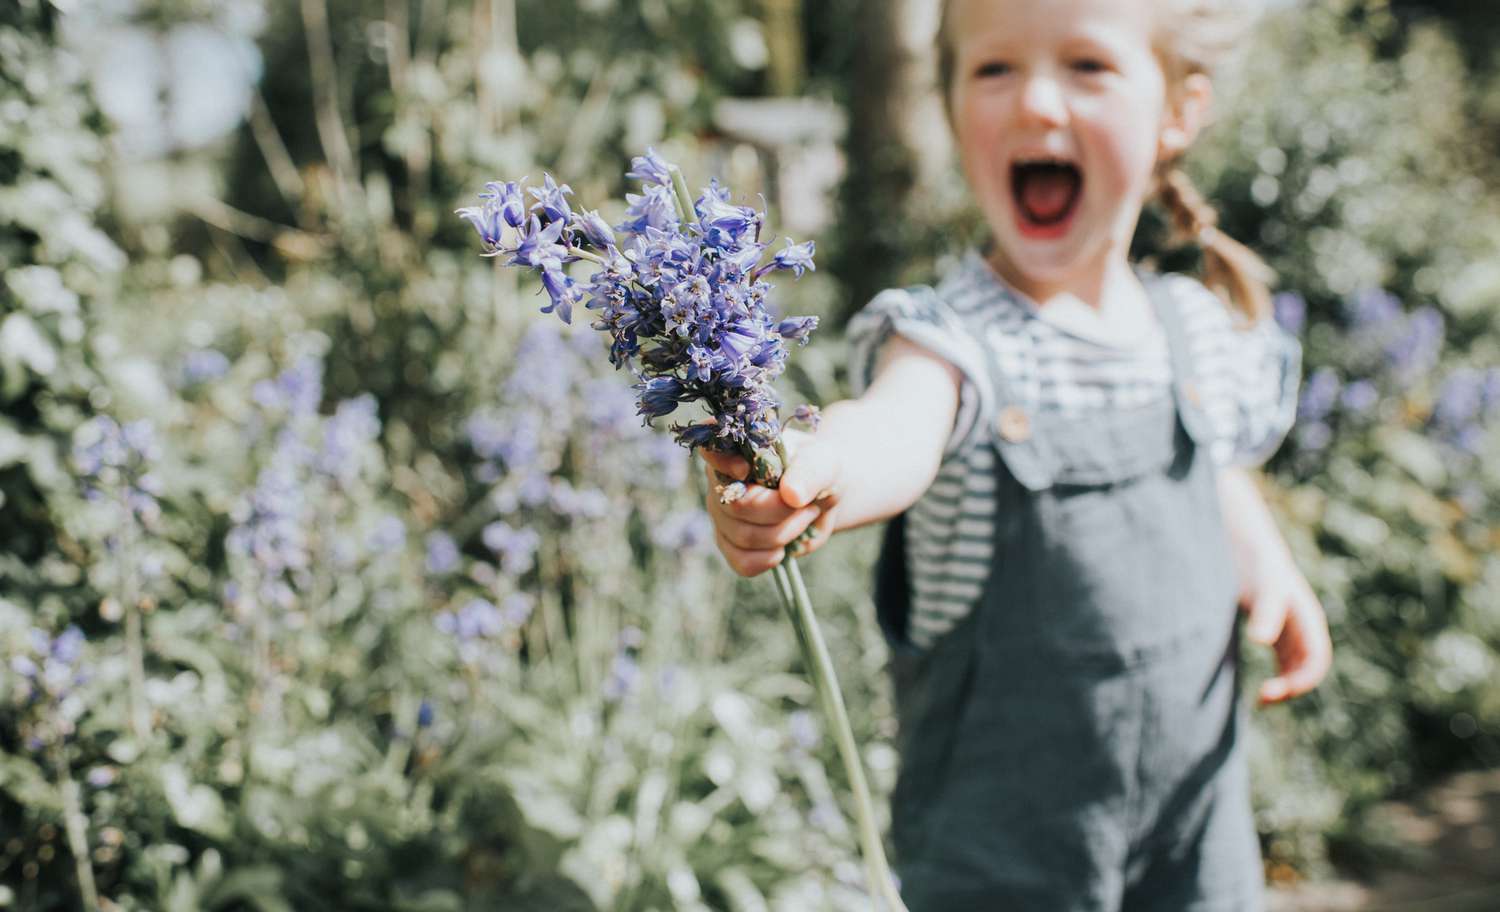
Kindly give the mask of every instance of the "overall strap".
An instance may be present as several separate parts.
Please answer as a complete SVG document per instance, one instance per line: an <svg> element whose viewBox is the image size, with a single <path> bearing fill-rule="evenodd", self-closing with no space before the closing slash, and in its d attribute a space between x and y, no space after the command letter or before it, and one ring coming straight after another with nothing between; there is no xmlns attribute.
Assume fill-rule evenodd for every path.
<svg viewBox="0 0 1500 912"><path fill-rule="evenodd" d="M1211 440L1212 431L1204 406L1189 344L1187 340L1180 308L1172 296L1166 278L1153 273L1137 272L1157 312L1166 336L1172 372L1172 390L1180 421L1191 439L1201 445Z"/></svg>

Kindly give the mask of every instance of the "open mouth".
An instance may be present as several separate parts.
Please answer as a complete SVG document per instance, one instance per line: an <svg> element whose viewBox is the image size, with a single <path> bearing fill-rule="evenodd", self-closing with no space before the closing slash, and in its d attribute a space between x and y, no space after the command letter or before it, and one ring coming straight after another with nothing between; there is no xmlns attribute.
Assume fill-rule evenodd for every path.
<svg viewBox="0 0 1500 912"><path fill-rule="evenodd" d="M1017 162L1011 167L1012 189L1022 227L1052 234L1063 228L1076 209L1080 198L1083 179L1081 172L1073 163L1051 160Z"/></svg>

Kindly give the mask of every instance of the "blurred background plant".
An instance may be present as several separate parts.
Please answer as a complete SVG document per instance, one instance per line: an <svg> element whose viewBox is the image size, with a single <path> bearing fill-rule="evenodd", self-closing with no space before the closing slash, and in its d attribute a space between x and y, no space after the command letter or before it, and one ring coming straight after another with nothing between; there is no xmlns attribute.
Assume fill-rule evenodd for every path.
<svg viewBox="0 0 1500 912"><path fill-rule="evenodd" d="M974 234L928 78L933 5L926 1L654 0L243 3L124 0L79 13L28 0L0 14L0 652L0 908L234 909L865 909L843 783L788 631L764 587L732 580L714 552L687 455L634 416L626 377L597 369L602 338L536 314L542 291L480 261L453 210L495 175L566 173L582 199L619 198L630 156L654 143L689 173L766 195L772 224L830 251L817 273L777 288L786 312L820 314L825 326L786 372L789 399L829 402L845 390L837 328L876 288L929 277ZM1336 673L1315 697L1256 717L1259 819L1272 875L1285 881L1386 857L1370 809L1454 770L1500 764L1500 533L1497 528L1500 326L1500 71L1488 50L1494 24L1462 4L1343 0L1277 8L1225 80L1218 125L1192 163L1230 232L1253 242L1283 277L1277 317L1303 336L1309 369L1299 430L1269 468L1267 489L1336 626ZM807 566L877 792L894 777L884 650L867 605L872 533L843 535ZM1147 219L1139 249L1169 266L1192 268Z"/></svg>

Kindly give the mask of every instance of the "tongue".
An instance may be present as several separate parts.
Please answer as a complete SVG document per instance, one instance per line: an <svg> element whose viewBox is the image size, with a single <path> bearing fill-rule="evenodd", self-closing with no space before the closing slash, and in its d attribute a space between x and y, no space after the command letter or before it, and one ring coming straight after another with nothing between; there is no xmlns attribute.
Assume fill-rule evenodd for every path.
<svg viewBox="0 0 1500 912"><path fill-rule="evenodd" d="M1032 169L1022 180L1019 194L1020 202L1026 213L1032 220L1042 222L1052 221L1062 216L1071 203L1078 184L1077 176L1068 169L1058 168Z"/></svg>

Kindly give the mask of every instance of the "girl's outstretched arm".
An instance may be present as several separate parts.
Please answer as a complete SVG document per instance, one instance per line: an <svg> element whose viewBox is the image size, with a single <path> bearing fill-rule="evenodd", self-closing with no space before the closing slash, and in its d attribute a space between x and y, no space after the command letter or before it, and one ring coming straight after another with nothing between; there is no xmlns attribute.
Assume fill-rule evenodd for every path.
<svg viewBox="0 0 1500 912"><path fill-rule="evenodd" d="M823 409L820 429L814 434L787 433L792 457L777 491L749 484L742 498L723 504L716 490L725 478L736 480L747 477L748 466L743 459L703 451L709 480L706 508L715 526L717 543L732 568L743 576L755 576L781 561L784 547L811 524L817 532L800 553L815 551L832 532L888 518L912 505L935 477L957 413L962 373L953 365L900 335L893 335L882 347L873 382L860 398L836 402Z"/></svg>
<svg viewBox="0 0 1500 912"><path fill-rule="evenodd" d="M1240 605L1249 615L1245 633L1251 640L1274 648L1280 673L1261 684L1258 697L1262 704L1279 702L1306 693L1320 682L1331 666L1332 650L1326 618L1321 604L1295 563L1254 480L1246 470L1231 467L1220 472L1218 491L1240 578Z"/></svg>

